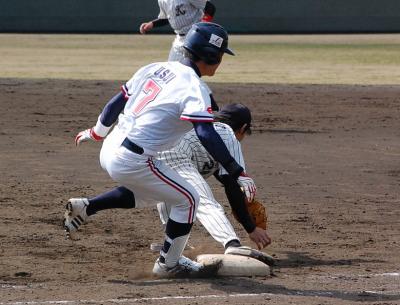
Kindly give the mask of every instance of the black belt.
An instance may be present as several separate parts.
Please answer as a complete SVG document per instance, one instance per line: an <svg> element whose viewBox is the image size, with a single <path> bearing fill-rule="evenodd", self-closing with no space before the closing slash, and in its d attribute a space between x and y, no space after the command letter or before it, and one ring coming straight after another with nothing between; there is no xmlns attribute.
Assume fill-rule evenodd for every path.
<svg viewBox="0 0 400 305"><path fill-rule="evenodd" d="M177 34L182 37L186 36L186 34Z"/></svg>
<svg viewBox="0 0 400 305"><path fill-rule="evenodd" d="M142 155L144 153L144 149L131 141L127 138L125 138L121 145L123 146L132 152L133 152L137 154Z"/></svg>

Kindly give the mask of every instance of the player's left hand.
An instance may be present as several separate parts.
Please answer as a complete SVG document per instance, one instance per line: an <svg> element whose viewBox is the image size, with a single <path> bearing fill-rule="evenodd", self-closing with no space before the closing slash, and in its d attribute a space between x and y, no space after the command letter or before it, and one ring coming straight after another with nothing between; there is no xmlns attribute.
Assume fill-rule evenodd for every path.
<svg viewBox="0 0 400 305"><path fill-rule="evenodd" d="M267 233L267 231L261 228L257 227L256 227L254 231L250 233L249 232L249 237L257 246L259 250L271 244L271 239Z"/></svg>
<svg viewBox="0 0 400 305"><path fill-rule="evenodd" d="M146 23L142 23L139 29L140 33L143 34L147 34L145 33L149 31L153 28L153 24L152 22L148 22Z"/></svg>
<svg viewBox="0 0 400 305"><path fill-rule="evenodd" d="M253 201L256 194L257 189L253 179L248 176L243 172L238 178L238 180L237 180L239 184L242 188L248 201L251 202Z"/></svg>
<svg viewBox="0 0 400 305"><path fill-rule="evenodd" d="M83 142L90 141L101 141L103 138L95 134L95 133L92 128L84 130L80 132L79 132L75 138L75 142L76 146L80 145Z"/></svg>

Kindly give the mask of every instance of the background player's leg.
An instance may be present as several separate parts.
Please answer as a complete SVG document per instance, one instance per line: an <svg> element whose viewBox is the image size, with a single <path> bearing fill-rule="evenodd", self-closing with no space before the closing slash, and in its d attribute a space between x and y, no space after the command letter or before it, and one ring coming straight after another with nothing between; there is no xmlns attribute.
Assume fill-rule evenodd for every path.
<svg viewBox="0 0 400 305"><path fill-rule="evenodd" d="M181 61L184 57L183 44L184 40L184 36L181 36L183 37L177 35L175 39L172 44L172 47L171 47L168 59L168 61Z"/></svg>

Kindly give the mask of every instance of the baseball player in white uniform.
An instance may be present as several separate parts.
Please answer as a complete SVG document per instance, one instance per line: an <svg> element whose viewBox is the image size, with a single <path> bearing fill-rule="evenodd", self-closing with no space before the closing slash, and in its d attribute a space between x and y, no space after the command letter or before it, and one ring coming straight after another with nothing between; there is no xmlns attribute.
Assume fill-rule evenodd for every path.
<svg viewBox="0 0 400 305"><path fill-rule="evenodd" d="M161 277L178 276L185 274L195 275L205 270L205 266L182 256L199 204L199 194L189 182L161 160L155 159L157 152L167 150L177 144L185 133L194 128L197 136L209 153L222 165L229 175L246 190L255 188L253 180L245 175L244 170L234 159L213 127L213 117L209 93L200 77L204 75L213 76L218 68L224 53L234 54L228 47L228 33L220 26L213 23L195 23L186 36L184 47L187 51L188 59L181 62L164 62L150 64L140 69L105 106L94 127L80 132L75 139L77 145L85 141L105 139L100 154L100 163L113 180L132 192L134 202L136 207L147 206L153 202L164 202L171 208L165 231L166 238L159 257L153 266L153 273ZM68 204L64 225L67 231L76 226L80 221L80 210ZM118 123L114 127L111 133L107 135L118 118Z"/></svg>
<svg viewBox="0 0 400 305"><path fill-rule="evenodd" d="M159 153L159 158L164 161L194 186L200 195L200 203L197 213L197 218L207 230L214 239L222 244L231 255L235 250L229 247L241 247L239 239L225 214L223 207L216 201L210 188L205 180L213 174L224 186L234 213L239 216L240 222L259 249L263 248L268 245L271 241L266 231L255 226L246 209L243 195L236 184L227 178L227 172L207 151L202 145L196 136L195 132L191 129L183 138L177 146L170 150ZM241 148L240 142L251 129L251 114L248 108L240 104L229 104L214 115L218 121L214 123L214 128L221 137L231 154L240 165L245 169L245 164ZM168 207L164 202L157 205L162 223L166 224L170 212ZM246 196L249 201L253 200L256 192L256 188L248 190ZM236 185L235 194L231 194Z"/></svg>
<svg viewBox="0 0 400 305"><path fill-rule="evenodd" d="M191 129L182 139L179 144L170 150L159 153L158 158L162 160L194 186L200 196L200 202L197 212L197 217L213 238L224 246L226 254L234 254L250 256L270 264L273 259L264 253L241 245L239 238L236 234L221 205L216 201L210 188L205 179L213 175L224 184L233 211L239 216L240 222L248 233L251 240L255 242L259 249L268 245L271 241L266 231L256 226L247 211L243 194L235 182L229 186L230 179L227 179L227 174L223 167L207 152L197 137L195 131ZM244 139L245 135L251 133L251 114L248 108L240 104L230 104L223 107L215 116L216 120L214 127L231 154L240 165L245 168L240 142ZM83 198L70 198L69 203L83 206L82 214L82 223L87 221L88 217L102 210L120 208L134 208L134 202L129 203L125 198L129 198L131 193L128 189L121 187L91 199ZM166 225L168 221L170 210L168 205L164 203L158 203L157 205L162 223ZM152 250L160 250L163 245L158 243L152 244ZM251 193L246 195L251 199L255 194L256 189L248 189ZM231 190L236 186L237 192Z"/></svg>
<svg viewBox="0 0 400 305"><path fill-rule="evenodd" d="M171 48L168 59L170 61L181 61L184 57L184 53L183 44L187 33L193 24L202 21L211 22L216 10L215 6L209 1L205 0L158 0L160 11L157 19L144 23L142 23L139 30L142 35L154 28L164 26L170 24L176 35L176 36Z"/></svg>

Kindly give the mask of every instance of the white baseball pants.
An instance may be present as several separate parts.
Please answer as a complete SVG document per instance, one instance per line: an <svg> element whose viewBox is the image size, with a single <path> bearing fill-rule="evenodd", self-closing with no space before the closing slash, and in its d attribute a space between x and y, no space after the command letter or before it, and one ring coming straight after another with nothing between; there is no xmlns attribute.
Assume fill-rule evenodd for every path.
<svg viewBox="0 0 400 305"><path fill-rule="evenodd" d="M194 186L200 197L200 202L197 211L197 218L213 238L224 246L231 240L235 239L240 241L227 217L223 208L216 200L208 184L192 163L187 163L176 166L172 164L172 168L178 172L181 176L185 178L187 182ZM163 202L157 203L157 208L159 212L161 222L165 225L170 214L169 206Z"/></svg>
<svg viewBox="0 0 400 305"><path fill-rule="evenodd" d="M140 155L132 152L121 145L124 136L118 132L116 127L104 141L100 154L100 161L101 165L108 173L113 180L126 187L134 193L137 208L153 205L163 200L170 211L169 217L176 222L181 223L191 223L195 220L197 209L199 202L199 195L192 185L182 176L172 169L162 161L153 158L148 156Z"/></svg>

